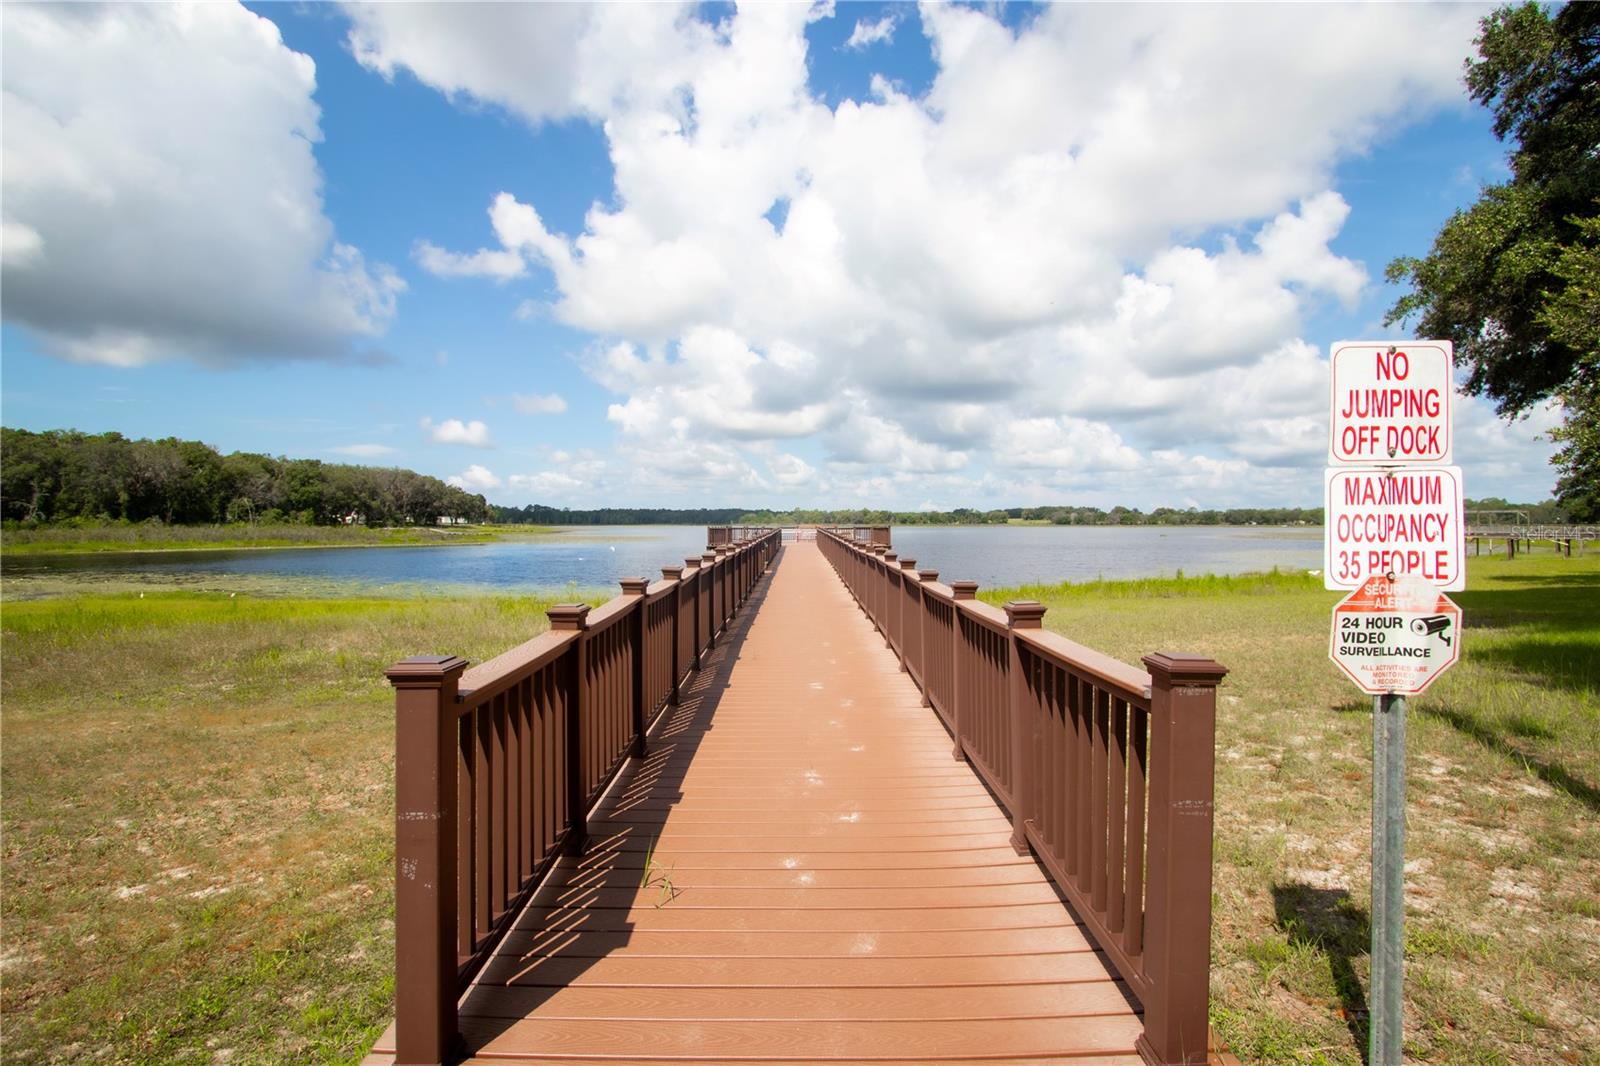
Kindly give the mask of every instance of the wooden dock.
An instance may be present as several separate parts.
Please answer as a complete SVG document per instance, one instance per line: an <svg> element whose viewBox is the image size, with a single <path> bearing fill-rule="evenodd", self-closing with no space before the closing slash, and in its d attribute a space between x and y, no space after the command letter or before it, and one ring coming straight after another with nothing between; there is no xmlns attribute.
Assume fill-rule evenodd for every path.
<svg viewBox="0 0 1600 1066"><path fill-rule="evenodd" d="M773 542L744 585L715 583L724 559L709 554L695 595L729 618L673 703L642 671L659 656L638 654L636 691L662 692L644 756L621 761L588 816L582 853L536 828L547 872L515 899L485 855L516 835L516 775L495 767L493 789L460 824L479 851L463 850L461 972L472 979L455 1008L456 1044L440 1056L447 1061L666 1063L1069 1062L1082 1066L1125 1066L1172 1059L1139 1054L1144 1008L1117 965L1146 982L1126 934L1116 936L1117 961L1104 954L1041 863L1016 843L1016 826L968 760L952 757L952 740L899 647L840 578L817 541ZM682 621L662 633L707 633L690 612L694 600L624 582L638 598L640 647L647 647L652 603ZM504 655L480 675L553 668L563 637ZM519 735L515 709L481 729L463 717L462 752L499 753L473 737ZM392 1025L365 1060L373 1066L402 1063ZM464 804L484 781L463 753ZM471 883L472 869L492 871L493 901ZM513 824L484 828L485 812L508 806ZM1183 1062L1233 1061L1208 1050L1188 1048ZM539 708L528 703L532 738L540 737ZM400 827L416 822L401 798ZM524 739L524 758L545 758Z"/></svg>

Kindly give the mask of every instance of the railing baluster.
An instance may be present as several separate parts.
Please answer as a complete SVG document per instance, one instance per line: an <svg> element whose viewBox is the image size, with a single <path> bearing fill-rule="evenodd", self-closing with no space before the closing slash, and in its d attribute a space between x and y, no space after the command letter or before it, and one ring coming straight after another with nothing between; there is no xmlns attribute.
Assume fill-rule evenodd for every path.
<svg viewBox="0 0 1600 1066"><path fill-rule="evenodd" d="M462 964L472 956L477 947L474 921L476 814L474 801L476 765L475 761L476 735L475 714L470 712L459 717L457 729L457 805L458 854L451 859L456 868L458 950Z"/></svg>
<svg viewBox="0 0 1600 1066"><path fill-rule="evenodd" d="M1122 931L1125 918L1123 898L1125 875L1125 819L1127 810L1126 779L1128 752L1127 738L1128 706L1125 700L1116 697L1111 722L1112 747L1109 754L1110 772L1107 872L1108 878L1105 919L1108 930L1114 934Z"/></svg>
<svg viewBox="0 0 1600 1066"><path fill-rule="evenodd" d="M1142 708L1136 708L1130 717L1130 755L1128 775L1129 805L1127 828L1128 840L1126 857L1128 873L1125 907L1126 916L1123 942L1125 951L1131 956L1137 957L1143 954L1143 924L1145 905L1144 891L1148 713Z"/></svg>
<svg viewBox="0 0 1600 1066"><path fill-rule="evenodd" d="M1051 701L1050 734L1045 745L1049 758L1047 771L1051 785L1050 798L1050 845L1057 855L1067 855L1069 844L1069 806L1067 800L1067 785L1066 760L1071 721L1067 695L1070 674L1065 671L1051 669L1047 673Z"/></svg>
<svg viewBox="0 0 1600 1066"><path fill-rule="evenodd" d="M1082 684L1075 674L1065 671L1063 680L1065 695L1061 773L1063 777L1065 839L1062 860L1064 871L1076 881L1082 869L1079 845L1084 836L1083 822L1086 818L1086 811L1080 800L1078 788L1082 776L1077 771L1077 757L1081 742L1082 710Z"/></svg>
<svg viewBox="0 0 1600 1066"><path fill-rule="evenodd" d="M1106 906L1107 880L1107 782L1109 695L1096 685L1093 689L1094 709L1090 769L1091 823L1093 830L1090 859L1092 904L1096 911L1103 914Z"/></svg>
<svg viewBox="0 0 1600 1066"><path fill-rule="evenodd" d="M492 912L493 884L491 873L492 835L496 821L491 807L494 766L491 750L492 717L489 706L480 706L474 713L474 779L473 798L474 820L474 898L473 902L474 946L479 938L486 935L494 916Z"/></svg>

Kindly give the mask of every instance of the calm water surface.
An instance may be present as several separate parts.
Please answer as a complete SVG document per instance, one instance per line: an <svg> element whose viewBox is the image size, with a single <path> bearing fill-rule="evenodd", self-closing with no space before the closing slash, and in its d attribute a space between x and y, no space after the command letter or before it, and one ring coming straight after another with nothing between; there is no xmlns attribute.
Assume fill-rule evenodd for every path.
<svg viewBox="0 0 1600 1066"><path fill-rule="evenodd" d="M660 569L704 550L704 526L585 527L550 537L479 545L99 554L92 556L24 557L4 563L7 577L50 576L156 581L239 575L260 579L334 581L368 587L415 585L510 590L612 589L623 576L660 577ZM1051 527L895 527L895 550L918 561L919 568L939 569L942 580L972 579L987 587L1114 578L1212 573L1225 574L1272 569L1311 569L1321 567L1320 528Z"/></svg>

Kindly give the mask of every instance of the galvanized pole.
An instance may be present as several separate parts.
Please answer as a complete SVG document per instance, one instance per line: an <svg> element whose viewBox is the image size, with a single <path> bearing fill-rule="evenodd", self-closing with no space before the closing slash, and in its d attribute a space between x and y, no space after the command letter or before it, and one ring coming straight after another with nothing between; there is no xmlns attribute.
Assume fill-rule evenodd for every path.
<svg viewBox="0 0 1600 1066"><path fill-rule="evenodd" d="M1405 696L1391 694L1374 697L1373 850L1372 889L1371 1001L1369 1005L1370 1066L1402 1066L1402 1037L1405 790Z"/></svg>

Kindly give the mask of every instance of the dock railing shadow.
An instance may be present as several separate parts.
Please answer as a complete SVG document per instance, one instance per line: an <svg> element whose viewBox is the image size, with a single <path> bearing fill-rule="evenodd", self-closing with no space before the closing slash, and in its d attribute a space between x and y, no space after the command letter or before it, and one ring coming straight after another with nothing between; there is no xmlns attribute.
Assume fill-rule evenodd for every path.
<svg viewBox="0 0 1600 1066"><path fill-rule="evenodd" d="M605 824L605 808L650 760L650 740L707 706L700 697L726 683L723 667L736 652L782 546L780 531L768 528L662 570L662 581L624 577L621 594L595 610L586 604L559 604L549 609L550 630L474 667L452 655L412 657L386 671L396 693L395 1025L374 1048L401 1063L450 1062L481 1045L481 1033L468 1031L460 1012L463 994L506 973L498 953L509 936L527 940L529 905L539 899L567 924L583 912L581 902L618 896L623 860L606 857L649 848L649 823L615 828ZM592 841L591 822L610 831Z"/></svg>
<svg viewBox="0 0 1600 1066"><path fill-rule="evenodd" d="M772 564L753 587L738 614L681 693L679 705L665 710L648 736L648 755L630 760L588 816L589 839L582 855L565 857L530 898L504 940L462 998L458 1007L465 1052L473 1053L536 1012L606 958L629 944L635 931L628 911L653 906L669 908L689 892L671 883L671 870L654 865L655 846L675 805L683 798L683 782L701 745L715 725L716 711L783 552L779 547Z"/></svg>

